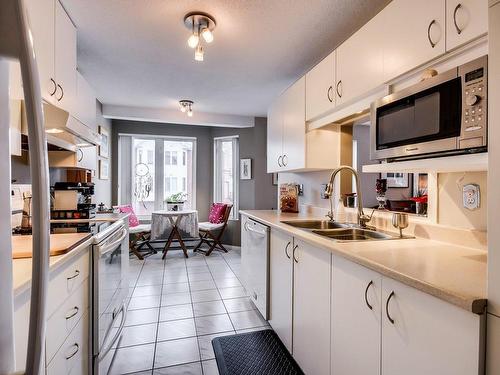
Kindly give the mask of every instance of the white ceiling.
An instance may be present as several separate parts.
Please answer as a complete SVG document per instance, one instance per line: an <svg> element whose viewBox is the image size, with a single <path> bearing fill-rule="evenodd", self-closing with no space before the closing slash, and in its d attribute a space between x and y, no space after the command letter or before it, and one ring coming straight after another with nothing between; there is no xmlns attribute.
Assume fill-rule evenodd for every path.
<svg viewBox="0 0 500 375"><path fill-rule="evenodd" d="M155 108L177 108L179 99L195 100L194 111L251 116L265 115L270 102L280 93L384 7L391 0L62 0L65 7L78 29L78 67L95 89L99 99L103 104ZM184 14L196 10L207 12L216 18L215 41L206 47L204 63L194 62L193 51L186 44L189 33L183 23Z"/></svg>

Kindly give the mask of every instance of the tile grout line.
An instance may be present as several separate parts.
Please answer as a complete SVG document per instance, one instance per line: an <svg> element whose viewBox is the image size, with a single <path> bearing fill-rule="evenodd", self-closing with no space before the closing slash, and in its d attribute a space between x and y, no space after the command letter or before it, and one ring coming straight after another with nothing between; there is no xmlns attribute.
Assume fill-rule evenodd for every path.
<svg viewBox="0 0 500 375"><path fill-rule="evenodd" d="M158 313L156 327L156 332L154 345L153 358L151 366L151 374L154 374L156 355L157 345L158 341L159 327L160 322L161 308L163 296L163 295L164 294L160 293ZM165 270L166 260L162 259L160 260L163 264L163 272L161 290L162 293L163 291L163 283L165 276Z"/></svg>

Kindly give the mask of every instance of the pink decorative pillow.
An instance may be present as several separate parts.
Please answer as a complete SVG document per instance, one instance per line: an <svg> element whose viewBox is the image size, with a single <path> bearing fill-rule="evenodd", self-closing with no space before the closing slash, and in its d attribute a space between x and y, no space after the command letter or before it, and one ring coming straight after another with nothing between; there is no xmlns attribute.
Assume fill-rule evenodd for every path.
<svg viewBox="0 0 500 375"><path fill-rule="evenodd" d="M117 207L121 213L130 213L129 220L129 227L135 227L139 225L139 221L131 205L123 205Z"/></svg>
<svg viewBox="0 0 500 375"><path fill-rule="evenodd" d="M213 203L210 210L209 217L209 222L213 224L218 224L223 223L224 219L224 216L226 211L227 205L223 203Z"/></svg>

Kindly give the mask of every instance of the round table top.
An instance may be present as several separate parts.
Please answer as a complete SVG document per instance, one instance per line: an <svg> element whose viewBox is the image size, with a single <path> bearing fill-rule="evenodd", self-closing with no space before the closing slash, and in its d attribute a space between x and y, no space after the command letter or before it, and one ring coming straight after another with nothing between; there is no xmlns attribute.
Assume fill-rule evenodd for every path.
<svg viewBox="0 0 500 375"><path fill-rule="evenodd" d="M153 211L152 213L153 215L172 216L178 216L185 215L194 214L198 212L197 210L187 210L175 211L162 210L158 211Z"/></svg>

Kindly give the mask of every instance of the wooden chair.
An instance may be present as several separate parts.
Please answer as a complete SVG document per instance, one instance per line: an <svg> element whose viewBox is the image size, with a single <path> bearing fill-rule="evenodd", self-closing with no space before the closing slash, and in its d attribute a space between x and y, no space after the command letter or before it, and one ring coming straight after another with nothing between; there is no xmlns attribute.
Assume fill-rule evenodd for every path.
<svg viewBox="0 0 500 375"><path fill-rule="evenodd" d="M138 259L143 260L145 255L157 254L157 250L150 245L151 224L141 224L134 227L129 227L129 246L130 252L134 254ZM149 249L146 251L142 251L145 246Z"/></svg>
<svg viewBox="0 0 500 375"><path fill-rule="evenodd" d="M193 250L194 252L199 251L203 253L209 257L213 250L223 251L227 253L228 251L221 242L222 237L225 231L233 205L231 204L227 204L222 223L216 224L208 222L199 222L199 229L200 241L197 246ZM202 250L201 247L204 244L208 245L209 249L207 250Z"/></svg>

